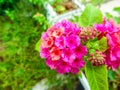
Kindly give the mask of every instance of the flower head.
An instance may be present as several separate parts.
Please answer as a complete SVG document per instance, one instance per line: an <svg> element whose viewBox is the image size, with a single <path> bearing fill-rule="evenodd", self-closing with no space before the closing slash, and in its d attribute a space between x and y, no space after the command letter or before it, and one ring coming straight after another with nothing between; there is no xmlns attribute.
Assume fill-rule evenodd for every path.
<svg viewBox="0 0 120 90"><path fill-rule="evenodd" d="M114 28L111 30L113 30L112 34L111 32L107 32L106 36L108 40L109 49L106 51L106 63L108 67L113 69L114 70L118 67L120 66L120 32L119 25L118 27L116 23L115 25L112 21L112 24Z"/></svg>
<svg viewBox="0 0 120 90"><path fill-rule="evenodd" d="M117 69L120 65L120 48L115 48L113 49L114 50L110 49L105 53L107 53L106 58L106 63L108 68L112 68L112 70L116 70L116 67Z"/></svg>
<svg viewBox="0 0 120 90"><path fill-rule="evenodd" d="M49 28L44 34L43 33L41 39L42 37L41 50L40 55L42 58L46 58L46 65L50 67L50 68L55 70L59 73L61 74L68 73L72 73L77 74L80 68L82 68L84 65L85 64L83 59L81 58L87 54L87 50L86 47L81 44L81 40L79 36L80 29L76 24L72 24L71 22L64 20L64 21L57 23Z"/></svg>

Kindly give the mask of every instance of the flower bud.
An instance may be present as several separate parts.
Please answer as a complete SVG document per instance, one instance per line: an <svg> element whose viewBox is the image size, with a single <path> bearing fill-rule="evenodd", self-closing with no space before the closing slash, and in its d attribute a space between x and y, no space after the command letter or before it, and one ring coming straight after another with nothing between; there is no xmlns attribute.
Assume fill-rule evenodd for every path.
<svg viewBox="0 0 120 90"><path fill-rule="evenodd" d="M85 42L90 39L94 39L95 37L99 35L98 29L97 31L95 28L91 27L84 27L86 28L82 28L80 34L79 33L80 39L81 37L84 41Z"/></svg>
<svg viewBox="0 0 120 90"><path fill-rule="evenodd" d="M92 63L93 66L100 66L104 64L105 64L105 54L102 54L104 53L100 51L96 51L94 54L90 54L90 56L88 60Z"/></svg>

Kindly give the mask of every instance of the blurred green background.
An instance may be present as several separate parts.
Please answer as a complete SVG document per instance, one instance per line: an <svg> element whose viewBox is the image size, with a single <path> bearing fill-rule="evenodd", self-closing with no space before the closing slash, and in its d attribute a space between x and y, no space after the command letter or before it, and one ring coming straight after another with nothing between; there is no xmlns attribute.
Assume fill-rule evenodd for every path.
<svg viewBox="0 0 120 90"><path fill-rule="evenodd" d="M70 88L67 90L72 90L73 86L69 84L69 83L69 82L76 81L76 78L72 78L77 76L67 75L61 77L66 77L62 79L61 78L57 79L56 78L57 73L46 66L45 61L45 60L40 58L39 53L35 50L35 46L37 42L40 38L41 37L41 33L45 31L48 27L49 26L48 22L46 18L46 11L43 6L44 1L48 1L46 0L0 0L0 90L31 90L33 86L41 80L45 78L49 79L48 80L49 89L56 90L64 90L61 88ZM64 84L68 84L70 85L69 87ZM71 78L67 77L70 76Z"/></svg>

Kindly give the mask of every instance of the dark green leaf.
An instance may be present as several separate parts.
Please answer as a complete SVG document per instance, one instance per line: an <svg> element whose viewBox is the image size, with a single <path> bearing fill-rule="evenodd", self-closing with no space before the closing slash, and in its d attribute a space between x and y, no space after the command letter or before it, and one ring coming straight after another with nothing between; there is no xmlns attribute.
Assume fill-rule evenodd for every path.
<svg viewBox="0 0 120 90"><path fill-rule="evenodd" d="M15 72L15 76L20 76L24 74L24 70L21 68L17 68Z"/></svg>
<svg viewBox="0 0 120 90"><path fill-rule="evenodd" d="M115 72L111 70L108 71L108 76L110 79L111 80L115 80Z"/></svg>

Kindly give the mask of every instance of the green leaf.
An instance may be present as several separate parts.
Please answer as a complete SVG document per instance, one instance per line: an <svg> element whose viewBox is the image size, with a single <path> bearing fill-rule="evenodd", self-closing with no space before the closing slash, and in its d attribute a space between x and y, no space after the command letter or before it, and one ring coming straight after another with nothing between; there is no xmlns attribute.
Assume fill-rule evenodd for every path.
<svg viewBox="0 0 120 90"><path fill-rule="evenodd" d="M41 39L36 43L35 48L35 50L39 52L40 52L40 49Z"/></svg>
<svg viewBox="0 0 120 90"><path fill-rule="evenodd" d="M114 20L118 23L120 23L120 17L114 17Z"/></svg>
<svg viewBox="0 0 120 90"><path fill-rule="evenodd" d="M92 66L90 62L88 62L86 63L85 72L87 77L91 90L108 90L108 83L107 74L107 70L105 65L99 66Z"/></svg>
<svg viewBox="0 0 120 90"><path fill-rule="evenodd" d="M106 16L108 20L114 17L109 13L107 13L109 12L105 13L105 17Z"/></svg>
<svg viewBox="0 0 120 90"><path fill-rule="evenodd" d="M107 39L108 38L104 37L100 39L99 42L99 50L104 52L105 51L108 49L107 40Z"/></svg>
<svg viewBox="0 0 120 90"><path fill-rule="evenodd" d="M91 4L92 3L95 5L101 4L105 1L103 0L91 0Z"/></svg>
<svg viewBox="0 0 120 90"><path fill-rule="evenodd" d="M92 48L92 42L90 41L88 41L86 45L86 46L88 49Z"/></svg>
<svg viewBox="0 0 120 90"><path fill-rule="evenodd" d="M115 80L115 72L111 70L108 71L108 76L110 79L111 80Z"/></svg>
<svg viewBox="0 0 120 90"><path fill-rule="evenodd" d="M79 24L84 27L87 26L93 25L95 23L101 23L103 18L102 15L101 11L94 6L90 4L88 4L85 9L81 15L79 20Z"/></svg>
<svg viewBox="0 0 120 90"><path fill-rule="evenodd" d="M99 41L96 39L92 39L94 40L89 40L86 45L87 48L90 49L98 50L99 48Z"/></svg>
<svg viewBox="0 0 120 90"><path fill-rule="evenodd" d="M0 72L7 72L7 65L5 64L0 64Z"/></svg>
<svg viewBox="0 0 120 90"><path fill-rule="evenodd" d="M18 68L16 69L15 70L15 76L20 76L24 74L24 70L22 68Z"/></svg>
<svg viewBox="0 0 120 90"><path fill-rule="evenodd" d="M82 78L82 74L80 70L78 73L78 75L81 79Z"/></svg>
<svg viewBox="0 0 120 90"><path fill-rule="evenodd" d="M92 46L93 49L99 49L100 45L99 47L99 41L95 41Z"/></svg>
<svg viewBox="0 0 120 90"><path fill-rule="evenodd" d="M114 7L116 8L112 9L120 14L120 7Z"/></svg>
<svg viewBox="0 0 120 90"><path fill-rule="evenodd" d="M89 53L92 54L96 52L96 50L94 49L89 49Z"/></svg>

